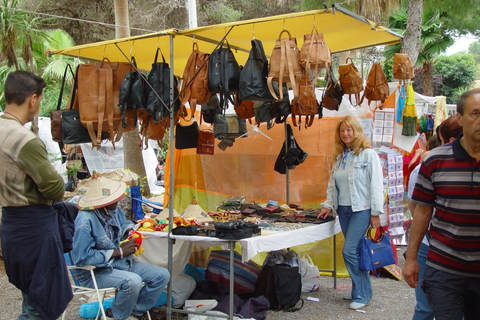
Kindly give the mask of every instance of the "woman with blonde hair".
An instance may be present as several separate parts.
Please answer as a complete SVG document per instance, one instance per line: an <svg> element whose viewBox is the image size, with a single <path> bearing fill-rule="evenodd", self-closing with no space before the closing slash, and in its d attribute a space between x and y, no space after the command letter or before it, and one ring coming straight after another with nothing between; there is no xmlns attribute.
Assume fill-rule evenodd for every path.
<svg viewBox="0 0 480 320"><path fill-rule="evenodd" d="M352 300L348 308L355 310L360 309L368 305L373 294L369 275L369 271L359 270L359 259L361 242L370 224L375 228L381 227L379 216L383 211L383 174L380 160L377 154L372 148L369 139L363 135L363 128L358 120L349 115L339 120L335 130L334 150L333 154L336 160L332 168L328 184L326 201L323 203L319 218L325 218L329 215L338 216L341 227L345 240L342 252L345 264L352 280L352 289L351 294L344 297L345 300Z"/></svg>

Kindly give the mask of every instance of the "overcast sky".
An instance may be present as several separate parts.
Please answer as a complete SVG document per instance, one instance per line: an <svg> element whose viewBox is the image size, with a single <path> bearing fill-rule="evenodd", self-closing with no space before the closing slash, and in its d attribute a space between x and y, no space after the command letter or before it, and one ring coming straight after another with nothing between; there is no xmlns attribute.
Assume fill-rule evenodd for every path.
<svg viewBox="0 0 480 320"><path fill-rule="evenodd" d="M463 36L456 38L455 39L455 44L448 48L445 55L449 55L462 51L468 52L468 46L473 42L477 41L477 39L472 35L466 35L468 36Z"/></svg>

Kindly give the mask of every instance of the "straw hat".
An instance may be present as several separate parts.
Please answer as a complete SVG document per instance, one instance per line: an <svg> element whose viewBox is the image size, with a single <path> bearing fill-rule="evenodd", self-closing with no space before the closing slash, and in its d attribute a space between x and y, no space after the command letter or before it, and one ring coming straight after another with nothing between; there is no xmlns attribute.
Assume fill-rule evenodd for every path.
<svg viewBox="0 0 480 320"><path fill-rule="evenodd" d="M83 197L79 201L77 206L81 210L91 210L107 206L120 200L128 193L128 185L124 182L112 180L101 176L95 171L92 175L92 179L91 183Z"/></svg>

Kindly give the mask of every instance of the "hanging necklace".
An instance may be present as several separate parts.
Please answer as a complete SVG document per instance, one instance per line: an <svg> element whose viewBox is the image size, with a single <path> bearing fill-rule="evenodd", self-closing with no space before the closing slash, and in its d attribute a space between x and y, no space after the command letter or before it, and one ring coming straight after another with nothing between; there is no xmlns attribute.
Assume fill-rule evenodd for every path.
<svg viewBox="0 0 480 320"><path fill-rule="evenodd" d="M21 124L22 124L22 123L18 117L13 114L9 112L4 112L4 114L8 114L12 116Z"/></svg>

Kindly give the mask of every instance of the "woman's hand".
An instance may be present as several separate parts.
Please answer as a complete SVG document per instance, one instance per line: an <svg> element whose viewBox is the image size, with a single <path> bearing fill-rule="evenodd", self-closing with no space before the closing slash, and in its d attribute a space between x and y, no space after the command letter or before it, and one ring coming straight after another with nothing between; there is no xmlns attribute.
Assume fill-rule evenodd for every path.
<svg viewBox="0 0 480 320"><path fill-rule="evenodd" d="M381 227L380 218L379 216L371 216L370 223L371 224L373 228L377 228Z"/></svg>
<svg viewBox="0 0 480 320"><path fill-rule="evenodd" d="M317 219L324 219L330 215L331 215L332 210L330 209L322 208L320 212L317 217Z"/></svg>

